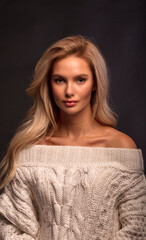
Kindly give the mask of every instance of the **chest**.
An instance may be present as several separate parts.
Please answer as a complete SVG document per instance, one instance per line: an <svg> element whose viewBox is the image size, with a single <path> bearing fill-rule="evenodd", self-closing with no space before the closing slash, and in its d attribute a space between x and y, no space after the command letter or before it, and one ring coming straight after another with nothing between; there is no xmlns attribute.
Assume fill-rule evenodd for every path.
<svg viewBox="0 0 146 240"><path fill-rule="evenodd" d="M77 226L76 227L71 234L84 233L84 229L88 229L90 233L92 232L96 232L95 235L99 234L99 229L102 228L103 234L111 230L111 225L118 219L117 204L118 193L120 192L119 182L120 180L118 176L115 172L110 170L103 167L88 167L88 166L80 168L74 167L70 168L66 168L62 166L55 166L48 169L43 168L37 172L37 168L34 172L32 188L38 211L39 218L42 225L47 224L50 226L56 226L56 228L60 229L59 226L62 226L67 235L63 236L68 236L70 230L73 226ZM88 231L84 234L87 234L86 239L88 239ZM68 237L64 238L65 239L69 239ZM46 230L49 227L45 227ZM78 239L80 239L78 235Z"/></svg>

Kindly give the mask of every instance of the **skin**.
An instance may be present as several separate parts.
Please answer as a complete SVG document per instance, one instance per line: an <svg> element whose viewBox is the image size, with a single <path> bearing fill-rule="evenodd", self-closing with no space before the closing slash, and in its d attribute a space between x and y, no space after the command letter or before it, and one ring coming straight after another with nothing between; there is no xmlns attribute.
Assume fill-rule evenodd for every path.
<svg viewBox="0 0 146 240"><path fill-rule="evenodd" d="M72 55L55 62L52 73L51 81L51 85L54 98L56 104L60 110L60 114L58 126L53 135L50 139L44 139L41 144L54 145L77 145L84 146L105 147L128 148L136 148L134 141L127 135L109 126L105 126L93 119L90 101L91 97L91 93L95 90L93 78L92 73L88 64L85 59ZM71 101L74 100L78 101L74 106L70 107L66 105L63 101Z"/></svg>

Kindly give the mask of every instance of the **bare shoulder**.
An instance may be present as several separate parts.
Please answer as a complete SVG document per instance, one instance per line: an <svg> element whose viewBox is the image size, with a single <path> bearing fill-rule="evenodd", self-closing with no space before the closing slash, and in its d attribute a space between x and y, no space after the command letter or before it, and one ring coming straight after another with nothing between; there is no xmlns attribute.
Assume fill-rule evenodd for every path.
<svg viewBox="0 0 146 240"><path fill-rule="evenodd" d="M114 129L112 130L111 131L111 145L112 143L113 147L120 148L126 148L137 149L137 147L135 143L131 137L126 134L115 129Z"/></svg>

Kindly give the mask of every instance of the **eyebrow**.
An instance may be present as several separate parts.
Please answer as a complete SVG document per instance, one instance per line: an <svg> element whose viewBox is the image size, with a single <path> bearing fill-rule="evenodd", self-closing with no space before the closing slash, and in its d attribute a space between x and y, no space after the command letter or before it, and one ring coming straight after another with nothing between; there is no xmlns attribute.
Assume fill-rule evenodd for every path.
<svg viewBox="0 0 146 240"><path fill-rule="evenodd" d="M73 78L75 79L79 77L88 77L88 74L83 74L85 73L77 75ZM60 77L65 79L67 78L62 75L58 74L53 74L52 77L55 78Z"/></svg>

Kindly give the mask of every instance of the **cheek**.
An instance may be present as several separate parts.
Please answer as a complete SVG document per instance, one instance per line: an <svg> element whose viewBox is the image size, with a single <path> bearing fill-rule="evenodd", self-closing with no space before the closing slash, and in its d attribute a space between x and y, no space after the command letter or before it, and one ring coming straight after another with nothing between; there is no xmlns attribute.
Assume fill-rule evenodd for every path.
<svg viewBox="0 0 146 240"><path fill-rule="evenodd" d="M52 86L51 88L52 90L52 95L55 103L60 109L60 100L62 99L61 94L58 88Z"/></svg>
<svg viewBox="0 0 146 240"><path fill-rule="evenodd" d="M61 92L62 92L60 88L57 87L52 85L51 88L52 86L52 91L54 98L59 98L61 96Z"/></svg>
<svg viewBox="0 0 146 240"><path fill-rule="evenodd" d="M80 95L81 97L86 99L86 100L90 98L91 96L92 90L92 86L85 86L82 90L81 88Z"/></svg>

